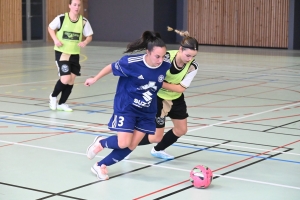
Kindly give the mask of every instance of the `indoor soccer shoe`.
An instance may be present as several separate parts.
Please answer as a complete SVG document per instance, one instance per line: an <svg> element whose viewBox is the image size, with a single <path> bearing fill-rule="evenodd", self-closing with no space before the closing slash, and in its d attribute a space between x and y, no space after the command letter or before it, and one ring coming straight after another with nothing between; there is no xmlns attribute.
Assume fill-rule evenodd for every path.
<svg viewBox="0 0 300 200"><path fill-rule="evenodd" d="M52 97L52 92L49 96L49 106L51 110L56 110L57 108L57 98L56 97Z"/></svg>
<svg viewBox="0 0 300 200"><path fill-rule="evenodd" d="M157 152L154 148L154 146L151 151L151 155L157 158L166 159L170 160L175 158L174 157L174 156L167 154L164 150L158 151Z"/></svg>
<svg viewBox="0 0 300 200"><path fill-rule="evenodd" d="M91 167L91 171L96 175L99 180L108 180L109 178L109 176L107 174L108 172L105 165L98 166L98 163L96 163Z"/></svg>
<svg viewBox="0 0 300 200"><path fill-rule="evenodd" d="M73 110L66 104L60 104L62 105L57 105L57 110L64 111L72 112Z"/></svg>
<svg viewBox="0 0 300 200"><path fill-rule="evenodd" d="M100 143L100 140L105 139L100 136L99 136L95 138L93 142L87 149L86 154L89 159L93 159L96 155L98 153L102 150L103 150L103 148Z"/></svg>

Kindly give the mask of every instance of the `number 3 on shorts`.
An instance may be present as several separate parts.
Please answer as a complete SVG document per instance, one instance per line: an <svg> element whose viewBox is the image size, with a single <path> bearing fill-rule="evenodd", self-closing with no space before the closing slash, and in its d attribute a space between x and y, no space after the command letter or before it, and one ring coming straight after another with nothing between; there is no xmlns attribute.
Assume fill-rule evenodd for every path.
<svg viewBox="0 0 300 200"><path fill-rule="evenodd" d="M123 116L119 116L118 119L118 127L119 127L123 126L124 118Z"/></svg>

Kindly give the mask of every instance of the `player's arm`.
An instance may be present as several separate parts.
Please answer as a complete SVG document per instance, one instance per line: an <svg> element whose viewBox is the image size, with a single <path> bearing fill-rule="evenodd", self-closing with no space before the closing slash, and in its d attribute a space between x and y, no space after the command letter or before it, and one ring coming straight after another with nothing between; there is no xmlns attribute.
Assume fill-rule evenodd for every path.
<svg viewBox="0 0 300 200"><path fill-rule="evenodd" d="M88 20L84 18L83 23L84 23L83 34L85 38L85 40L80 42L78 45L79 46L83 48L84 47L89 44L92 40L93 31L91 26Z"/></svg>
<svg viewBox="0 0 300 200"><path fill-rule="evenodd" d="M56 30L60 28L61 24L60 23L60 19L61 15L59 16L58 16L55 18L54 19L49 25L48 27L48 31L51 37L54 42L54 44L58 47L62 46L63 45L62 42L60 42L56 36Z"/></svg>
<svg viewBox="0 0 300 200"><path fill-rule="evenodd" d="M51 37L54 42L55 45L59 47L60 46L62 46L62 43L60 42L56 36L56 34L55 30L54 30L49 27L48 26L48 31Z"/></svg>
<svg viewBox="0 0 300 200"><path fill-rule="evenodd" d="M170 91L181 93L182 93L187 89L182 86L183 85L177 84L172 84L165 82L164 81L162 86L165 90L166 89Z"/></svg>
<svg viewBox="0 0 300 200"><path fill-rule="evenodd" d="M88 36L87 36L85 40L79 43L78 46L82 47L82 48L86 46L86 45L92 41L92 35Z"/></svg>
<svg viewBox="0 0 300 200"><path fill-rule="evenodd" d="M112 72L112 65L110 64L108 65L101 70L95 77L89 78L85 81L85 85L88 86L89 86L93 84L101 78Z"/></svg>

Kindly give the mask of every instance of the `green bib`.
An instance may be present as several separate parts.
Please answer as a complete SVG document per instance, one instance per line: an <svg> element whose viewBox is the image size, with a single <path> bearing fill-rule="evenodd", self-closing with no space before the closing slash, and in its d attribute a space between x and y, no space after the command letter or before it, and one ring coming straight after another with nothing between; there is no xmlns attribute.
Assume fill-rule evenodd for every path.
<svg viewBox="0 0 300 200"><path fill-rule="evenodd" d="M68 15L68 13L65 13L63 24L60 30L56 32L56 37L64 44L60 47L54 46L54 49L61 52L69 54L80 54L80 48L77 44L82 41L83 22L83 18L80 14L78 21L74 24L70 19Z"/></svg>
<svg viewBox="0 0 300 200"><path fill-rule="evenodd" d="M194 59L193 59L189 62L188 62L182 71L176 74L171 74L169 69L168 71L167 71L165 79L166 82L172 84L179 84L183 79L187 73L189 68L189 67ZM178 98L183 94L181 93L175 92L167 90L163 88L161 88L158 93L157 95L161 98L167 100L173 100ZM173 62L178 51L179 50L171 50L167 52L171 53L170 54L170 61Z"/></svg>

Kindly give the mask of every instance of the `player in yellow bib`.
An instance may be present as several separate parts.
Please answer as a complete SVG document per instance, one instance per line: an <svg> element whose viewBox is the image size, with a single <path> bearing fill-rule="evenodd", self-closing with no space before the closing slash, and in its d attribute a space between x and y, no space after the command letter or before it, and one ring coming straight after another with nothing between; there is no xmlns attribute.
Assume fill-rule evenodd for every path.
<svg viewBox="0 0 300 200"><path fill-rule="evenodd" d="M54 110L69 111L73 111L66 103L67 100L72 90L76 76L81 76L80 71L81 67L79 63L79 59L80 49L84 47L91 42L93 33L91 26L87 19L79 14L81 6L81 0L71 0L69 5L70 11L67 13L59 15L49 24L48 31L55 44L54 48L55 52L55 58L58 71L60 78L57 82L52 93L50 94L49 98L50 100L49 105L50 109ZM60 99L57 103L57 96L61 93ZM87 38L82 42L82 35L83 35Z"/></svg>
<svg viewBox="0 0 300 200"><path fill-rule="evenodd" d="M195 60L198 50L198 42L195 38L191 37L187 31L179 31L175 29L174 31L183 37L183 38L180 44L179 50L168 50L166 56L168 56L171 62L171 67L168 71L164 80L163 86L158 93L156 121L156 131L154 135L146 135L138 145L146 145L152 143L159 143L151 149L151 155L163 159L174 159L174 156L170 155L165 152L165 149L177 141L179 137L183 136L187 131L187 120L188 114L183 92L189 87L198 70L198 64ZM165 120L167 116L170 117L173 123L174 127L164 134L165 128ZM168 27L169 32L173 30L172 28Z"/></svg>

